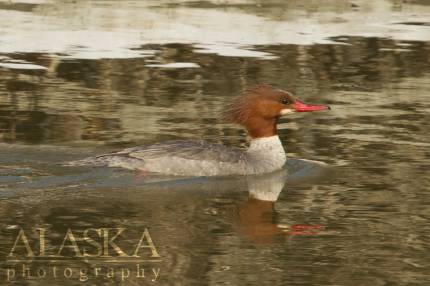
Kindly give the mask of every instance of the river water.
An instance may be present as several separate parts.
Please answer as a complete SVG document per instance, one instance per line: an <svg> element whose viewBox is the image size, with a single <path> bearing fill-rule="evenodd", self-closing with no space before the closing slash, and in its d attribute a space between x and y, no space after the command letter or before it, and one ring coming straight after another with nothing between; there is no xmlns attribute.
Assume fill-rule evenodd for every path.
<svg viewBox="0 0 430 286"><path fill-rule="evenodd" d="M428 175L430 152L430 4L426 1L299 1L83 1L0 1L0 35L0 229L1 285L14 281L18 285L146 285L430 285L430 180ZM332 111L310 114L296 114L280 120L279 133L290 160L282 171L255 177L224 177L202 178L166 177L113 168L64 166L66 162L127 147L174 139L200 139L244 148L248 141L240 127L224 123L218 116L225 105L245 88L260 83L269 83L288 90L307 102L330 104Z"/></svg>

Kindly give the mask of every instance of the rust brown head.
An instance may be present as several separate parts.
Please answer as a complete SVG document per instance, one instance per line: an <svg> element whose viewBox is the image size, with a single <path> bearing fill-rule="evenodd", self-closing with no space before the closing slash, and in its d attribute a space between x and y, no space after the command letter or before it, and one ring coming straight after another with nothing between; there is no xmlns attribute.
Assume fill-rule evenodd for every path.
<svg viewBox="0 0 430 286"><path fill-rule="evenodd" d="M277 134L276 124L281 116L289 113L296 112L313 111L331 109L325 105L312 105L306 104L296 99L288 92L269 85L261 85L247 90L240 96L236 97L233 101L227 108L225 114L225 118L231 122L236 123L246 128L249 134L253 138L257 138L273 136Z"/></svg>

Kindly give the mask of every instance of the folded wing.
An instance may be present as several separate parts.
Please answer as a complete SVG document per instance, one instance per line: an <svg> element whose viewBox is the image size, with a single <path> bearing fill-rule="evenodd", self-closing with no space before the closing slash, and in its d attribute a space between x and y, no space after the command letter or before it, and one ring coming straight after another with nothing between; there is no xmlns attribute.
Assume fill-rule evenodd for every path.
<svg viewBox="0 0 430 286"><path fill-rule="evenodd" d="M195 141L176 140L174 141L169 141L146 146L136 147L130 148L114 153L102 155L100 156L125 156L143 160L154 159L162 157L177 157L192 160L217 161L217 162L236 163L244 159L246 153L239 149L235 149L219 144L209 143L203 140Z"/></svg>

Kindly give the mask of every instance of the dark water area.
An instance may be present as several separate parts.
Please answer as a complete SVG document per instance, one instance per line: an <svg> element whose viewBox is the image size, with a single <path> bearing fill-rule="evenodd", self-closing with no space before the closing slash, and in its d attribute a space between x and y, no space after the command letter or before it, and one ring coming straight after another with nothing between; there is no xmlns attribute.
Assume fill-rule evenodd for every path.
<svg viewBox="0 0 430 286"><path fill-rule="evenodd" d="M123 57L82 57L63 51L18 50L0 53L0 284L35 285L216 285L426 285L430 282L430 180L428 175L430 152L430 37L402 40L387 36L342 35L327 37L327 43L271 43L248 45L245 51L258 53L250 55L233 52L202 50L198 42L140 43L129 50L143 56ZM287 90L306 102L330 104L330 112L288 115L278 125L279 135L290 159L283 170L262 176L195 178L144 175L123 169L64 166L66 162L123 148L173 139L200 139L237 147L247 147L246 134L241 128L224 122L220 117L225 105L242 90L260 83L269 83ZM271 19L290 21L287 16L276 12L281 5L285 9L303 9L313 18L315 6L299 8L273 2L262 10L255 8L255 1L226 5L208 1L179 3L164 1L157 9L206 9L210 11L242 11ZM90 229L89 236L102 243L106 233L112 238L121 227L125 229L117 239L117 246L129 256L123 256L109 243L110 256L97 255L98 247L84 239L84 231ZM38 13L39 3L1 4L0 11L17 10L21 13ZM140 257L131 257L146 228L159 256L149 247L139 249ZM66 242L62 257L40 257L40 228L45 229L46 253L53 254ZM398 25L428 29L422 22L398 19ZM29 257L24 238L17 239L20 230L24 230L35 256ZM76 250L68 230L73 232L80 253L85 247L92 256L83 257ZM407 7L393 1L393 11L409 11ZM345 8L365 14L364 4ZM23 275L23 266L30 268L33 278ZM16 257L9 255L17 240ZM136 277L138 264L145 277ZM38 268L46 271L45 277L38 277ZM94 1L109 8L114 3ZM317 11L331 10L329 4ZM124 19L119 14L108 19ZM128 5L140 9L132 0ZM78 11L66 6L63 11ZM324 162L329 166L322 166L314 161ZM87 280L80 270L87 270ZM144 245L150 244L144 235Z"/></svg>

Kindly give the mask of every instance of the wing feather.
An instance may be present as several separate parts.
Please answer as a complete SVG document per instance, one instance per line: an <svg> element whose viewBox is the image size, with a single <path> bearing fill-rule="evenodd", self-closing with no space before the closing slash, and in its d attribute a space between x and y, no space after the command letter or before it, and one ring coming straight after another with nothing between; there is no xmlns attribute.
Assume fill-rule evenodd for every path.
<svg viewBox="0 0 430 286"><path fill-rule="evenodd" d="M223 145L210 143L202 140L196 141L174 140L176 141L169 141L146 146L130 148L116 153L118 155L125 155L143 160L148 159L153 159L161 157L178 157L193 160L203 160L223 162L236 163L243 159L245 155L245 152L239 149L233 149Z"/></svg>

